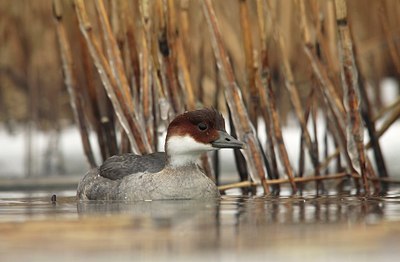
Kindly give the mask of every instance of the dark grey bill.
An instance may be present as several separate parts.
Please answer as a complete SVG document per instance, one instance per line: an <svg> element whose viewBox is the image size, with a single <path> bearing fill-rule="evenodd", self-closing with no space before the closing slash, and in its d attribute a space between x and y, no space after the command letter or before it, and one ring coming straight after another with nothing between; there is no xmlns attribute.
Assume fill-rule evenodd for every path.
<svg viewBox="0 0 400 262"><path fill-rule="evenodd" d="M244 143L241 142L236 139L227 133L223 131L218 131L219 135L219 138L211 143L214 148L232 148L241 149L244 147Z"/></svg>

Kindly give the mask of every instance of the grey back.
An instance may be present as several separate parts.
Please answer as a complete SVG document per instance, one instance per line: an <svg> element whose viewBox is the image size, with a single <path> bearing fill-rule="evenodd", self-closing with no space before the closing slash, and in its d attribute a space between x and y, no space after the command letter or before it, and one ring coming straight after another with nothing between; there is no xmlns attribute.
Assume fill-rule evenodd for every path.
<svg viewBox="0 0 400 262"><path fill-rule="evenodd" d="M138 155L131 153L130 154L116 155L109 158L101 165L99 169L99 173L102 177L114 180L122 179L123 177L137 173L156 173L160 171L165 167L166 163L166 156L165 152L157 152L152 154L144 155Z"/></svg>

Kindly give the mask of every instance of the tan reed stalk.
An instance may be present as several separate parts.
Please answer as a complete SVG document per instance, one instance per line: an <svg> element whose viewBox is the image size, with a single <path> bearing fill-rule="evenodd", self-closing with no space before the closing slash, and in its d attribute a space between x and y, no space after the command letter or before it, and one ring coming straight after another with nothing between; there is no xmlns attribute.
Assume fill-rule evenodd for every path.
<svg viewBox="0 0 400 262"><path fill-rule="evenodd" d="M307 19L306 12L305 1L300 0L296 0L295 2L299 13L300 25L302 37L303 41L307 44L312 44L312 41L310 29L308 25L307 24Z"/></svg>
<svg viewBox="0 0 400 262"><path fill-rule="evenodd" d="M53 15L56 21L56 30L61 57L63 67L64 77L65 84L67 88L69 93L71 106L74 114L74 117L79 127L82 142L85 154L89 163L91 167L96 167L96 163L89 139L89 129L85 121L82 91L78 86L76 72L72 58L72 55L63 23L61 1L53 0Z"/></svg>
<svg viewBox="0 0 400 262"><path fill-rule="evenodd" d="M259 109L259 99L258 90L255 82L256 68L254 63L253 52L253 45L251 27L249 19L248 0L239 0L240 21L245 54L246 73L247 81L247 87L243 90L248 90L249 94L247 98L247 103L246 103L250 120L257 131L257 121Z"/></svg>
<svg viewBox="0 0 400 262"><path fill-rule="evenodd" d="M271 134L269 140L269 152L272 152L271 157L272 162L271 169L276 175L272 176L277 178L279 177L277 169L276 161L274 161L274 142L277 145L280 158L286 173L288 174L289 178L294 177L293 170L290 163L288 155L283 138L282 133L280 120L279 115L277 111L275 97L272 85L271 76L269 65L268 53L266 49L266 43L262 43L263 50L262 52L261 75L261 79L259 78L259 74L256 75L259 88L259 94L261 99L261 103L263 108L267 109L268 116L264 114L264 120L268 117L271 121L266 122L267 128ZM259 5L257 8L263 10L263 6ZM264 85L267 88L264 90L260 87ZM263 13L260 10L259 13ZM270 17L270 21L272 20ZM293 189L293 182L292 187Z"/></svg>
<svg viewBox="0 0 400 262"><path fill-rule="evenodd" d="M99 45L99 41L94 34L86 12L85 6L83 0L75 0L75 9L78 19L81 31L86 41L90 53L102 81L103 85L107 92L120 123L128 137L133 152L147 153L151 152L151 148L148 144L146 139L143 138L142 133L143 133L137 120L132 117L132 111L129 107L122 91L117 85L115 78L114 78L109 64L102 52Z"/></svg>
<svg viewBox="0 0 400 262"><path fill-rule="evenodd" d="M106 117L104 117L101 119L103 127L106 129L106 135L109 140L114 139L116 140L116 128L114 118L116 110L114 108L113 104L110 99L103 99L105 105L103 105ZM131 152L134 146L136 149L136 145L131 146L130 142L124 128L120 131L120 146L116 145L117 150L118 148L118 153L126 153ZM105 39L103 30L99 30L99 49L104 55L105 51L105 45L104 41ZM87 46L86 40L83 34L81 32L80 36L84 41L85 47L90 55L91 56L90 50L88 44ZM99 15L95 15L96 24L99 29L101 26ZM103 88L102 96L105 93L108 97L108 92ZM78 23L78 28L80 29L79 18L76 16ZM111 75L111 71L108 71L108 75ZM118 122L119 126L122 126L119 121Z"/></svg>
<svg viewBox="0 0 400 262"><path fill-rule="evenodd" d="M345 158L348 170L350 173L354 167L349 155L346 147L347 141L344 132L344 128L345 126L343 118L344 116L344 108L339 98L336 94L334 86L328 76L326 68L322 64L314 52L312 46L306 44L304 48L306 54L310 61L313 71L315 75L319 81L318 90L321 94L324 107L327 108L328 121L330 121L332 127L333 127L331 131L335 138L338 144L340 149L337 149L337 153L331 160L337 157L340 151L341 151Z"/></svg>
<svg viewBox="0 0 400 262"><path fill-rule="evenodd" d="M318 135L317 120L318 112L319 108L318 97L316 94L316 89L314 86L313 91L312 101L311 108L311 118L313 126L313 134L314 138L313 143L313 149L315 153L317 159L316 160L318 164L315 168L315 172L318 176L320 174L319 165L320 165L319 152L319 144ZM323 192L324 188L324 185L322 181L318 181L316 184L316 189L318 193L321 189ZM315 78L313 78L313 85L317 85L316 81L317 82Z"/></svg>
<svg viewBox="0 0 400 262"><path fill-rule="evenodd" d="M157 149L158 143L158 135L159 137L158 129L160 126L165 125L169 122L171 116L174 115L171 109L172 102L169 100L168 93L165 88L165 87L161 71L161 66L159 58L160 53L157 32L156 27L157 23L163 23L163 17L159 15L161 11L157 9L159 5L155 4L152 10L152 29L154 30L148 31L146 29L147 38L151 40L148 47L150 51L150 57L149 55L151 70L153 102L153 117L154 144Z"/></svg>
<svg viewBox="0 0 400 262"><path fill-rule="evenodd" d="M167 35L168 43L170 46L174 46L176 37L177 37L177 30L176 11L176 1L174 0L164 0L166 3L166 11L167 11L166 15L167 21L166 19L167 27ZM172 52L169 56L173 57L173 61L176 61L175 53Z"/></svg>
<svg viewBox="0 0 400 262"><path fill-rule="evenodd" d="M333 83L330 79L327 69L321 62L317 56L313 51L313 47L309 45L305 44L304 50L306 54L309 59L314 73L321 84L317 86L321 86L320 90L333 110L333 113L337 116L339 120L340 128L343 129L345 125L343 118L345 114L345 110L340 98L335 90L335 87Z"/></svg>
<svg viewBox="0 0 400 262"><path fill-rule="evenodd" d="M330 148L329 143L329 123L327 120L327 114L328 113L324 112L325 124L324 136L323 140L324 144L324 159L327 159L329 155ZM329 167L326 167L325 170L325 175L329 174ZM321 162L319 167L320 169L321 167Z"/></svg>
<svg viewBox="0 0 400 262"><path fill-rule="evenodd" d="M271 78L269 74L267 75L265 68L262 70L264 71L262 79L258 73L256 76L256 85L259 93L260 99L260 104L261 114L265 122L266 127L267 143L267 157L269 160L272 174L269 176L275 179L279 178L277 162L275 151L275 141L281 141L278 143L282 143L283 148L279 147L279 149L285 151L282 155L287 157L287 161L282 161L282 163L289 163L288 156L286 150L283 143L282 134L280 127L279 119L276 123L277 120L272 118L272 112L276 110L275 106L275 102L271 103L270 100L275 99L267 96L269 86L271 86ZM274 135L275 126L280 134L280 140Z"/></svg>
<svg viewBox="0 0 400 262"><path fill-rule="evenodd" d="M182 0L180 1L179 14L179 20L180 18L179 25L179 33L178 37L182 39L182 44L183 42L185 56L187 61L190 61L190 52L185 52L185 50L188 50L190 46L191 41L189 34L189 11L190 1L188 0ZM188 66L190 69L190 64Z"/></svg>
<svg viewBox="0 0 400 262"><path fill-rule="evenodd" d="M325 37L323 37L322 32L317 32L317 36L319 40L321 45L326 42L326 50L329 50L329 55L324 54L328 61L329 67L332 72L332 76L340 73L339 66L338 50L337 41L338 41L336 20L335 11L335 5L334 1L330 0L331 1L325 1L326 7L326 18L325 31L326 29ZM318 13L314 13L314 15L317 19L320 15ZM335 91L340 92L339 85L334 85L338 87ZM326 41L322 40L326 38ZM339 80L337 84L340 82ZM325 52L328 53L328 51Z"/></svg>
<svg viewBox="0 0 400 262"><path fill-rule="evenodd" d="M256 0L257 21L258 25L258 30L260 41L261 54L261 58L263 57L265 52L266 52L267 47L266 45L267 41L266 32L266 26L264 17L266 16L264 8L265 10L264 0Z"/></svg>
<svg viewBox="0 0 400 262"><path fill-rule="evenodd" d="M389 48L389 53L392 59L394 65L398 74L400 74L400 55L393 36L391 31L389 28L387 17L387 13L386 6L384 1L381 1L380 6L378 11L379 17L380 22Z"/></svg>
<svg viewBox="0 0 400 262"><path fill-rule="evenodd" d="M343 172L339 173L329 174L325 176L313 176L295 177L295 184L302 184L310 182L330 180L335 180L342 179L348 177L352 177L356 179L360 179L359 175L355 173L351 174ZM218 189L222 192L230 189L259 186L259 183L248 181L241 181L243 182L238 182L230 184L224 185L219 186ZM373 177L367 179L372 182L376 181L379 182L383 182L393 184L400 184L400 180L389 178L383 178ZM275 179L273 180L267 180L267 184L271 185L284 184L290 183L289 179Z"/></svg>
<svg viewBox="0 0 400 262"><path fill-rule="evenodd" d="M259 104L258 90L255 81L256 68L254 63L253 52L253 47L252 34L250 26L248 4L248 0L239 0L239 12L241 29L244 49L245 57L245 61L246 77L247 81L245 85L242 89L242 94L244 91L244 98L250 121L254 127L257 133L258 120ZM238 150L235 150L235 160L236 160L239 173L241 173L241 179L247 176L248 178L248 173L246 169L247 165L243 156ZM268 166L267 171L268 173Z"/></svg>
<svg viewBox="0 0 400 262"><path fill-rule="evenodd" d="M315 52L315 48L314 44L311 39L311 34L310 29L306 21L306 16L305 1L297 0L297 4L300 14L299 13L300 21L300 27L302 34L303 40L305 47L306 54L310 60L311 65L314 72L321 84L324 88L322 89L323 93L327 98L336 115L339 120L341 125L341 129L343 129L345 125L342 120L342 116L344 116L345 112L343 105L334 85L330 79L329 75L324 65L320 61ZM334 68L331 54L329 51L329 47L327 42L318 29L318 24L316 30L318 40L325 58L327 59L329 68ZM318 18L314 19L318 23ZM318 17L318 13L314 15Z"/></svg>
<svg viewBox="0 0 400 262"><path fill-rule="evenodd" d="M341 129L343 129L345 125L342 119L345 114L345 111L338 91L336 87L335 76L335 72L339 72L336 68L338 67L333 58L334 57L332 49L336 50L336 45L330 45L336 42L336 31L336 27L334 23L329 23L330 21L327 17L328 23L327 28L328 30L328 38L323 35L321 31L320 15L319 10L318 1L313 1L312 8L313 21L315 25L313 29L316 33L317 40L324 58L326 61L327 66L325 67L320 61L316 53L315 47L315 43L312 42L311 35L311 29L306 20L306 14L305 1L297 0L296 2L299 11L300 27L307 57L308 57L314 73L317 77L324 88L322 90L331 105L335 110L334 112L339 120L341 125ZM330 10L332 0L324 4L328 5L328 13L332 11L334 17L334 9ZM333 22L335 21L333 16L332 21ZM332 31L335 33L330 33Z"/></svg>
<svg viewBox="0 0 400 262"><path fill-rule="evenodd" d="M313 76L312 81L312 86L310 106L312 117L314 140L311 145L315 163L314 162L314 167L316 176L320 176L319 163L319 155L318 144L317 129L316 120L318 107L317 98L318 97L315 89L317 84L315 79ZM310 46L313 46L312 41L311 35L310 28L307 23L306 17L306 13L305 2L300 0L296 0L296 4L299 9L300 15L300 26L302 34L302 38L305 43ZM318 2L313 0L311 7L313 9L313 13L317 13L319 8ZM318 15L316 20L315 18L316 30L319 33L321 29L321 24ZM323 185L320 181L316 181L316 190L318 194L320 188L322 189Z"/></svg>
<svg viewBox="0 0 400 262"><path fill-rule="evenodd" d="M255 134L254 128L249 120L249 118L243 102L241 92L235 80L232 67L229 62L227 54L222 42L221 35L216 17L210 0L203 0L202 3L203 11L207 21L210 32L212 45L214 53L221 75L222 82L224 83L226 100L233 117L233 121L238 135L238 138L247 144L247 148L243 152L247 162L251 177L255 181L260 180L265 193L269 193L269 187L267 186L265 177L266 171L262 158L261 149ZM294 183L292 183L293 191L296 191L296 187Z"/></svg>
<svg viewBox="0 0 400 262"><path fill-rule="evenodd" d="M182 85L185 92L185 105L187 110L194 110L196 107L196 100L194 94L192 83L190 75L188 63L186 59L186 53L185 55L182 39L180 36L177 36L175 40L176 46L177 55L178 63L178 68Z"/></svg>
<svg viewBox="0 0 400 262"><path fill-rule="evenodd" d="M153 33L151 37L153 38L152 52L152 56L155 58L159 58L158 54L163 51L160 40L161 34L165 34L166 26L164 7L163 0L156 0L154 4L154 14L153 19L155 23ZM161 72L161 65L159 60L154 58L155 68ZM157 39L157 41L153 40Z"/></svg>
<svg viewBox="0 0 400 262"><path fill-rule="evenodd" d="M283 138L281 127L280 118L277 110L275 96L272 85L270 71L268 67L268 60L266 55L263 62L263 71L262 73L263 85L266 86L266 90L259 88L260 92L260 96L262 103L266 108L270 119L271 120L269 125L270 127L273 139L270 140L270 144L273 140L277 145L280 158L286 173L288 174L289 178L294 178L293 170L291 165ZM272 170L276 169L277 175L278 173L276 164L275 166L272 166ZM270 151L274 150L273 149L273 145L269 145L271 146ZM292 184L291 184L293 189L293 182Z"/></svg>
<svg viewBox="0 0 400 262"><path fill-rule="evenodd" d="M319 49L321 52L327 68L328 76L333 83L333 88L332 92L334 92L336 97L341 97L340 82L338 77L339 73L337 57L337 47L335 43L337 42L336 32L336 28L334 10L334 5L333 1L319 2L321 1L313 1L312 8L312 19L317 42L320 47ZM325 4L327 11L326 18L322 21L324 22L322 25L320 10L320 4ZM307 26L303 21L300 26L306 30L310 30L310 26ZM315 45L311 42L304 42L311 45L315 49ZM299 1L299 5L304 5L304 1Z"/></svg>
<svg viewBox="0 0 400 262"><path fill-rule="evenodd" d="M347 124L351 133L348 132L347 139L348 143L347 146L353 165L362 176L364 189L367 194L369 193L369 186L367 176L365 163L366 163L365 157L363 125L360 113L360 101L357 74L357 68L355 62L353 47L353 44L347 19L347 7L344 0L335 0L336 14L337 23L339 34L339 48L341 56L341 61L342 85L344 89L344 96L345 106L347 106Z"/></svg>
<svg viewBox="0 0 400 262"><path fill-rule="evenodd" d="M103 32L104 42L108 60L111 68L111 71L115 79L118 86L122 91L124 95L124 100L130 110L134 109L133 108L132 96L127 79L120 51L116 40L111 28L107 13L105 9L103 0L96 0L95 3L96 8L100 22L100 26Z"/></svg>
<svg viewBox="0 0 400 262"><path fill-rule="evenodd" d="M153 100L152 77L152 72L151 53L149 47L151 44L150 25L152 21L150 14L150 9L147 1L142 1L140 10L141 22L143 30L139 36L140 38L142 59L140 60L142 61L140 69L140 103L142 107L143 113L143 119L145 127L145 131L147 136L148 142L151 146L153 151L156 151L156 142L157 138L154 133L155 128L154 123L155 123L153 109L154 111L154 103L157 102Z"/></svg>
<svg viewBox="0 0 400 262"><path fill-rule="evenodd" d="M304 131L303 129L301 130L300 143L299 155L298 172L298 177L303 177L304 173L305 165L305 148L304 150L305 142ZM313 91L311 88L311 91L308 96L305 107L304 118L307 124L309 117L311 108L311 104L313 95ZM303 192L304 184L299 184L300 189L300 193L302 193ZM318 193L318 188L317 191Z"/></svg>
<svg viewBox="0 0 400 262"><path fill-rule="evenodd" d="M163 107L163 110L160 109L160 119L163 121L168 121L169 118L174 116L176 112L171 112L174 110L170 110L170 106L174 103L170 100L170 96L168 90L162 65L160 56L163 56L164 49L163 42L160 41L161 34L165 34L166 27L164 14L163 7L163 0L157 0L154 5L153 15L154 27L153 31L148 33L150 34L151 44L151 53L153 73L153 82L155 85L156 92L153 94L158 96L158 106ZM169 49L167 45L167 50L169 53Z"/></svg>
<svg viewBox="0 0 400 262"><path fill-rule="evenodd" d="M324 176L312 176L296 177L295 176L294 181L296 184L300 184L310 182L320 181L327 180L336 180L342 178L348 177L352 177L359 178L359 175L354 173L355 174L342 173L338 173L336 174L331 174ZM242 182L234 183L226 185L219 186L218 189L221 191L225 191L229 189L256 186L260 184L248 181L244 181ZM290 183L292 182L288 179L276 179L272 180L267 180L266 184L270 185L283 184ZM395 183L400 182L400 181L391 181Z"/></svg>
<svg viewBox="0 0 400 262"><path fill-rule="evenodd" d="M130 61L132 68L135 85L136 90L139 90L141 85L140 80L140 68L138 48L136 43L136 39L135 26L136 28L135 20L132 15L128 13L129 9L128 8L127 1L122 1L119 3L123 6L121 6L121 10L124 14L123 16L125 19L126 34L128 49L129 49Z"/></svg>
<svg viewBox="0 0 400 262"><path fill-rule="evenodd" d="M367 129L374 154L375 159L375 163L380 177L388 177L388 175L384 159L382 152L376 132L376 124L373 120L372 114L373 116L371 104L369 100L366 88L366 84L364 79L362 75L358 72L359 76L358 87L359 85L360 98L362 99L361 104L361 111L363 119ZM366 156L367 162L366 166L368 173L372 176L376 176L371 164L368 156ZM382 188L385 193L388 189L387 184L383 183ZM355 61L357 68L361 68L358 65L358 60ZM375 186L377 190L378 189L376 184Z"/></svg>
<svg viewBox="0 0 400 262"><path fill-rule="evenodd" d="M285 78L285 86L289 93L289 97L294 109L297 118L300 124L302 131L304 135L305 144L307 148L313 165L316 170L319 164L315 152L311 138L310 134L307 128L306 122L303 115L303 108L301 104L299 95L298 91L290 64L288 55L283 37L280 31L280 29L277 24L275 27L275 32L274 36L277 42L280 52L282 58L283 68ZM276 24L275 17L270 16L270 19L272 23ZM269 11L272 13L270 6L268 6ZM309 37L307 32L308 35L304 34L305 37ZM317 175L320 173L318 171Z"/></svg>
<svg viewBox="0 0 400 262"><path fill-rule="evenodd" d="M308 150L314 168L318 168L318 162L315 150L314 149L311 137L309 131L308 131L306 122L303 115L303 108L301 104L297 85L296 87L295 81L291 67L289 62L289 58L287 57L287 53L282 35L278 32L277 28L277 41L278 41L282 57L283 67L284 74L286 79L285 81L285 85L290 95L290 99L304 135L305 144Z"/></svg>
<svg viewBox="0 0 400 262"><path fill-rule="evenodd" d="M352 171L354 168L348 152L346 146L347 141L344 132L340 127L339 125L340 125L338 120L336 116L333 112L334 111L331 107L326 96L322 95L323 98L322 103L323 106L328 109L327 114L328 118L327 119L330 123L331 130L330 131L334 137L334 138L338 145L338 148L336 149L337 153L336 155L329 159L332 160L340 155L339 154L341 151L346 161L348 171Z"/></svg>
<svg viewBox="0 0 400 262"><path fill-rule="evenodd" d="M298 176L303 178L305 161L304 148L304 139L305 141L304 135L304 131L302 128L301 132L300 145L300 150ZM308 121L311 109L311 105L313 100L314 93L312 89L311 90L307 98L305 108L304 115L304 119L306 122L307 123Z"/></svg>
<svg viewBox="0 0 400 262"><path fill-rule="evenodd" d="M176 53L175 36L177 28L176 26L175 11L175 6L174 1L170 0L166 0L166 8L164 8L163 3L160 3L161 7L159 8L162 12L162 16L166 18L165 24L159 28L159 43L160 49L162 56L163 66L163 74L166 79L165 83L168 91L169 99L172 103L172 106L174 110L174 114L183 112L183 102L181 99L181 93L179 89L176 69Z"/></svg>
<svg viewBox="0 0 400 262"><path fill-rule="evenodd" d="M153 152L156 150L154 141L157 139L154 135L154 126L153 103L156 101L153 101L152 86L152 68L150 56L150 52L148 48L148 42L144 33L143 32L141 37L142 51L142 60L140 80L141 86L140 85L141 95L141 102L143 110L143 116L148 142L152 147Z"/></svg>
<svg viewBox="0 0 400 262"><path fill-rule="evenodd" d="M109 118L105 116L102 116L100 108L100 99L99 90L96 88L93 70L89 60L90 59L89 54L82 35L79 35L79 39L82 55L82 61L84 72L85 85L86 85L88 91L89 101L91 108L92 113L94 117L93 122L94 129L97 135L98 142L102 157L103 161L112 155L116 154L118 151L116 141L112 139L108 140L107 137L107 132L105 122L109 122Z"/></svg>
<svg viewBox="0 0 400 262"><path fill-rule="evenodd" d="M260 55L259 68L256 74L256 85L260 99L260 103L261 115L263 116L266 127L267 142L266 149L271 169L270 177L275 179L279 178L278 168L275 150L275 143L280 144L278 148L281 156L282 156L282 163L289 163L288 169L291 169L286 149L283 142L279 120L277 124L276 120L272 116L272 112L276 111L275 102L271 103L270 100L274 100L276 97L270 97L266 94L273 94L272 85L266 39L266 32L264 3L263 0L257 0L257 6L258 26L260 37L260 44L261 50ZM286 170L287 173L292 173L292 170ZM278 133L278 138L274 135ZM275 128L277 132L274 132Z"/></svg>
<svg viewBox="0 0 400 262"><path fill-rule="evenodd" d="M90 110L93 117L91 118L92 126L96 133L101 155L103 162L108 156L108 148L105 134L104 133L104 129L101 123L101 115L100 110L99 95L96 88L95 83L94 74L89 60L90 58L83 37L79 34L79 41L81 53L81 59L84 72L83 76L84 78L84 83L86 86L88 93ZM79 26L76 16L74 20L77 27Z"/></svg>

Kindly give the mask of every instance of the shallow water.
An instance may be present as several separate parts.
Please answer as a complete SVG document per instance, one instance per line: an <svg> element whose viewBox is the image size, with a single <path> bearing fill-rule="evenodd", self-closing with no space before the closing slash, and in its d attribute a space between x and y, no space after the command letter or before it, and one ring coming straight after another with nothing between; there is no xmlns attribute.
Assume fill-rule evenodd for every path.
<svg viewBox="0 0 400 262"><path fill-rule="evenodd" d="M50 199L53 192L40 192L20 193L16 192L0 193L0 261L129 261L133 260L170 261L198 261L211 260L234 261L239 260L312 261L378 261L392 260L400 255L400 191L393 191L387 197L377 198L365 198L353 196L331 196L317 197L310 195L303 197L281 197L277 198L225 196L219 201L161 201L139 202L76 202L72 191L57 192L57 200L54 204Z"/></svg>

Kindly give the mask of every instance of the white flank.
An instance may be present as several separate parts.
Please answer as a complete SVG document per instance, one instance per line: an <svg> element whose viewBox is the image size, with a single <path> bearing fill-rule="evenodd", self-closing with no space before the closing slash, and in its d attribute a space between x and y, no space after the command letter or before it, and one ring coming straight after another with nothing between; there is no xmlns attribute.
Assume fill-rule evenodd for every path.
<svg viewBox="0 0 400 262"><path fill-rule="evenodd" d="M173 136L168 139L167 143L168 153L170 157L170 164L173 166L184 166L196 162L201 154L209 151L216 150L216 148L212 148L211 144L206 144L198 142L189 136Z"/></svg>

